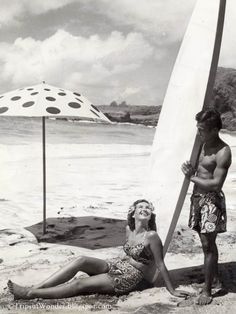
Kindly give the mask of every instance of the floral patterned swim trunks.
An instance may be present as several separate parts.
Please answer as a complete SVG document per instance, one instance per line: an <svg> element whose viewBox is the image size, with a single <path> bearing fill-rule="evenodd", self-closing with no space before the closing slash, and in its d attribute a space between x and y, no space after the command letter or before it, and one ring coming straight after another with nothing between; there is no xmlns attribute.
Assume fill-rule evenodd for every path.
<svg viewBox="0 0 236 314"><path fill-rule="evenodd" d="M109 269L107 274L111 278L115 292L117 295L126 294L135 289L139 283L143 280L144 276L142 272L133 266L127 261L118 258L114 258L107 261Z"/></svg>
<svg viewBox="0 0 236 314"><path fill-rule="evenodd" d="M226 213L225 198L223 192L207 192L209 193L201 194L197 193L193 193L191 197L191 202L189 222L189 227L201 233L209 233L214 232L221 233L226 231L226 227L227 219Z"/></svg>

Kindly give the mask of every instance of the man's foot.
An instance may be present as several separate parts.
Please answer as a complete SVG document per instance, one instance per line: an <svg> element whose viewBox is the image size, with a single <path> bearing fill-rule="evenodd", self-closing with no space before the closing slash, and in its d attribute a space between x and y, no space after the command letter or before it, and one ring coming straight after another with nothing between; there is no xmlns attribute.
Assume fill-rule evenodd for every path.
<svg viewBox="0 0 236 314"><path fill-rule="evenodd" d="M9 280L7 284L10 292L14 295L14 300L23 299L30 299L30 297L28 295L30 289L28 288L23 287L14 283L10 280Z"/></svg>
<svg viewBox="0 0 236 314"><path fill-rule="evenodd" d="M204 291L202 291L196 301L196 304L201 305L206 305L211 303L213 298L212 297L212 296Z"/></svg>

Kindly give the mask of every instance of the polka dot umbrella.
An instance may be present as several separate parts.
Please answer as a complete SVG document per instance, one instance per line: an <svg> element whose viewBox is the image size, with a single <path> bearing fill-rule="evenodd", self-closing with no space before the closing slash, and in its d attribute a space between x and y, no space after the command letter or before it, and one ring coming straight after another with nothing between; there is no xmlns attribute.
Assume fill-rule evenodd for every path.
<svg viewBox="0 0 236 314"><path fill-rule="evenodd" d="M105 115L88 100L79 93L56 87L47 84L43 83L36 85L18 89L13 91L2 94L0 94L0 116L13 116L36 117L42 117L42 130L43 152L43 233L46 234L46 161L45 128L45 117L63 117L70 116L78 118L82 120L101 121L110 123L110 120Z"/></svg>

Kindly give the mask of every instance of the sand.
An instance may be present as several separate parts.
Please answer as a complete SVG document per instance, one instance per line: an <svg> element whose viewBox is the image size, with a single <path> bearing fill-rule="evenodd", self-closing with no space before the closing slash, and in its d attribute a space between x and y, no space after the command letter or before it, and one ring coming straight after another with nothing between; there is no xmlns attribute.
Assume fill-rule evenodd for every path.
<svg viewBox="0 0 236 314"><path fill-rule="evenodd" d="M57 300L43 300L39 299L27 301L22 300L14 301L6 286L7 280L11 279L20 284L30 286L41 281L63 265L79 256L91 256L104 259L123 255L121 246L93 249L89 249L67 244L39 242L33 234L25 229L15 230L6 229L0 232L0 239L2 260L0 264L1 274L0 288L1 294L0 306L4 313L22 313L26 311L37 313L43 313L46 309L50 313L56 312L61 313L67 312L72 313L90 313L94 312L103 313L200 313L235 313L236 307L236 278L235 245L236 235L234 231L219 235L218 241L220 265L219 270L225 289L216 293L211 305L204 307L194 304L194 297L191 305L176 306L181 299L171 296L165 288L161 278L159 282L159 287L151 287L141 291L137 291L121 297L102 295L93 295ZM196 294L198 290L193 284L203 282L203 269L200 243L194 232L183 226L179 225L165 259L175 286ZM71 230L67 220L64 224L64 234ZM94 220L88 217L86 222L88 226L94 227ZM99 230L97 236L97 241L102 247L103 239L99 238ZM112 223L113 232L118 232L120 226L115 227ZM87 276L82 273L78 273L76 277ZM60 230L62 234L63 227L61 222ZM50 231L46 237L50 238Z"/></svg>
<svg viewBox="0 0 236 314"><path fill-rule="evenodd" d="M170 295L160 279L158 288L149 287L142 291L136 291L121 297L97 295L85 296L60 300L48 300L14 301L6 286L8 278L19 284L29 286L40 282L68 262L82 255L86 255L104 259L122 256L122 243L124 238L125 220L130 203L140 197L143 180L143 176L148 170L148 162L151 146L142 137L142 146L136 141L131 148L130 143L112 143L113 139L111 132L111 143L83 144L76 144L76 134L64 141L62 133L48 144L48 207L47 234L42 236L42 196L41 191L40 144L35 140L31 146L26 135L22 143L16 136L1 144L1 188L0 207L1 211L0 250L0 313L56 313L167 313L211 313L236 313L236 252L235 248L236 232L236 186L236 162L234 157L224 188L227 200L228 222L227 232L218 236L220 274L226 290L216 292L212 304L202 307L194 304L194 298L182 308L176 304L181 300ZM176 286L196 294L198 290L193 284L203 282L203 256L199 239L195 233L187 228L189 205L189 192L173 239L165 259L168 268ZM236 141L234 136L225 134L226 141L230 143L234 154ZM126 127L122 139L127 139L131 129ZM77 277L86 275L82 273L78 273ZM113 130L117 137L119 133Z"/></svg>

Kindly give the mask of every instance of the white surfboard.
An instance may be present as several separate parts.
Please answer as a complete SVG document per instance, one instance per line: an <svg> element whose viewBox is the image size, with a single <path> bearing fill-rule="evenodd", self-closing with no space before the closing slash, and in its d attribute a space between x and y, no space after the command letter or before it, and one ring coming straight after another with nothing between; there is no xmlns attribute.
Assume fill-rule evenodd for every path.
<svg viewBox="0 0 236 314"><path fill-rule="evenodd" d="M180 214L189 185L189 181L185 179L180 167L184 161L189 160L191 155L191 162L196 163L200 149L200 143L196 135L196 127L195 114L202 110L204 103L207 103L211 97L218 61L224 21L224 16L226 0L198 0L196 4L181 46L171 77L163 104L152 148L151 163L151 173L148 179L145 196L152 201L156 209L158 232L164 244L164 254L166 253Z"/></svg>

